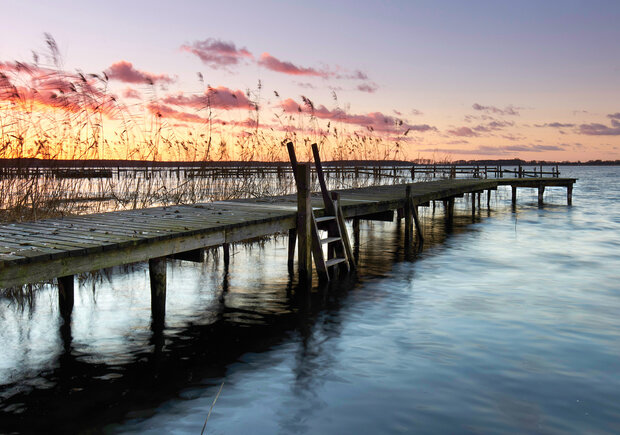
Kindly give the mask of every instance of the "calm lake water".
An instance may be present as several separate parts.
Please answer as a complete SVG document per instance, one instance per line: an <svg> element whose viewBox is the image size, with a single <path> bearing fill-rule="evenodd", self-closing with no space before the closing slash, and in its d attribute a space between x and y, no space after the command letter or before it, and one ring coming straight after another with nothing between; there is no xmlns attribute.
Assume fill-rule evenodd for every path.
<svg viewBox="0 0 620 435"><path fill-rule="evenodd" d="M567 206L565 188L547 188L544 207L537 207L536 190L520 189L517 208L511 208L509 187L494 193L489 211L484 205L472 219L468 198L457 200L454 226L446 227L442 207L421 209L426 237L424 249L412 255L403 251L403 229L396 223L362 223L357 250L360 268L357 277L328 289L315 287L310 295L299 290L286 269L286 238L280 237L255 244L234 246L227 274L218 252L210 253L205 264L170 261L166 326L163 331L151 329L148 271L144 263L80 279L71 325L61 325L55 286L46 286L21 303L0 298L0 432L199 434L220 387L221 391L206 426L206 433L240 434L447 433L620 433L620 167L562 168L562 176L578 177L572 207Z"/></svg>

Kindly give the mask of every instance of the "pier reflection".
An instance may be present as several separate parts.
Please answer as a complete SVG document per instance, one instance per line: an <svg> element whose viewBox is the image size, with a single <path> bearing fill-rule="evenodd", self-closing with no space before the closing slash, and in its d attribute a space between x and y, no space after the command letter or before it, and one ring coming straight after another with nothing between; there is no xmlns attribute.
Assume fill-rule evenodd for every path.
<svg viewBox="0 0 620 435"><path fill-rule="evenodd" d="M142 299L138 296L124 300L119 295L143 291L116 285L118 278L131 273L125 268L111 273L106 279L97 278L98 290L92 293L94 308L89 312L78 306L58 324L59 349L56 358L48 362L45 369L35 374L19 373L15 381L0 386L0 430L10 432L58 431L71 432L103 427L131 416L149 416L162 403L191 387L202 389L219 384L232 365L248 352L263 353L288 340L292 334L299 334L301 339L292 370L295 377L294 394L304 402L294 414L281 416L280 427L289 432L303 430L299 422L323 406L316 392L338 355L329 341L341 333L340 309L359 284L358 275L353 274L339 281L309 289L299 285L294 276L287 272L287 239L237 248L241 255L229 255L225 261L217 256L207 256L207 263L197 264L174 260L169 263L170 287L167 292L174 304L166 308L168 319L152 318L150 323L130 319L121 331L105 331L116 336L99 338L91 331L110 321ZM405 244L403 222L386 223L364 222L353 224L354 254L358 263L359 276L366 280L390 274L395 262L414 261L422 255L432 255L451 234L469 230L468 223L461 223L459 215L450 225L441 214L428 208L421 210L425 244ZM189 270L197 277L196 290L188 290L181 276ZM174 294L183 294L182 314L175 314ZM138 267L133 273L146 279L145 269ZM83 292L92 283L86 282L80 285ZM96 343L84 342L94 335ZM149 313L147 304L140 313ZM28 382L33 388L21 388ZM465 213L463 220L471 219Z"/></svg>

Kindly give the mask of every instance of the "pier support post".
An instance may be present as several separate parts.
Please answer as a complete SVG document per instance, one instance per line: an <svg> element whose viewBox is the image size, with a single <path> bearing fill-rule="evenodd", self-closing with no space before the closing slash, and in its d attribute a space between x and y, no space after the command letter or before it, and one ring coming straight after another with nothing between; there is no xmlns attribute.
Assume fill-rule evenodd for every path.
<svg viewBox="0 0 620 435"><path fill-rule="evenodd" d="M570 184L568 185L567 186L567 205L572 205L572 198L573 186L574 185Z"/></svg>
<svg viewBox="0 0 620 435"><path fill-rule="evenodd" d="M487 208L490 208L491 193L491 189L488 189L487 192Z"/></svg>
<svg viewBox="0 0 620 435"><path fill-rule="evenodd" d="M152 316L154 323L163 323L165 316L166 294L166 257L160 257L149 259L149 272L151 292L151 304Z"/></svg>
<svg viewBox="0 0 620 435"><path fill-rule="evenodd" d="M516 205L517 193L517 186L513 185L511 186L512 190L512 205Z"/></svg>
<svg viewBox="0 0 620 435"><path fill-rule="evenodd" d="M406 188L405 205L404 209L405 221L405 248L409 247L412 242L413 218L413 204L412 199L411 186L407 184Z"/></svg>
<svg viewBox="0 0 620 435"><path fill-rule="evenodd" d="M421 225L417 209L417 205L412 207L413 217L416 229L416 238L417 240L421 245L424 241L424 237L422 231Z"/></svg>
<svg viewBox="0 0 620 435"><path fill-rule="evenodd" d="M545 186L543 185L539 185L538 188L538 206L542 206L543 204L543 196L545 188Z"/></svg>
<svg viewBox="0 0 620 435"><path fill-rule="evenodd" d="M444 200L443 200L445 212L445 217L447 222L451 224L453 220L454 212L454 198L449 198Z"/></svg>
<svg viewBox="0 0 620 435"><path fill-rule="evenodd" d="M306 163L297 165L297 203L298 211L297 216L298 258L299 282L310 285L312 280L312 259L311 255L312 243L311 222L312 224L312 210L310 192L310 165Z"/></svg>
<svg viewBox="0 0 620 435"><path fill-rule="evenodd" d="M230 260L230 244L225 242L222 246L223 250L223 254L224 266L227 272L229 266Z"/></svg>
<svg viewBox="0 0 620 435"><path fill-rule="evenodd" d="M471 202L472 216L475 215L476 207L476 194L477 193L473 192L471 194Z"/></svg>
<svg viewBox="0 0 620 435"><path fill-rule="evenodd" d="M71 316L74 304L74 275L60 277L57 279L58 283L59 305L60 314L65 321Z"/></svg>
<svg viewBox="0 0 620 435"><path fill-rule="evenodd" d="M293 272L294 266L294 258L295 248L297 236L297 232L296 228L291 228L293 229L289 229L288 236L288 268L289 272Z"/></svg>

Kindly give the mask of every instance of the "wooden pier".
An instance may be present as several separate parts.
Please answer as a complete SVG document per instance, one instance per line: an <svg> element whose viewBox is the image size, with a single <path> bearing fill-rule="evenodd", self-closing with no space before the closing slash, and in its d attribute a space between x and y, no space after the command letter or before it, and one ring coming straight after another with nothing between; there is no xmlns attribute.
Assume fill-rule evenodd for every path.
<svg viewBox="0 0 620 435"><path fill-rule="evenodd" d="M311 244L309 240L309 215L320 218L325 214L322 194L309 192L310 168L308 164L299 164L300 172L306 179L296 195L141 209L0 225L0 289L54 279L58 280L60 312L65 316L70 316L73 304L74 275L81 273L136 262L149 261L153 318L163 318L165 311L166 285L166 257L197 261L203 260L203 249L223 245L225 257L230 243L278 233L289 233L289 267L292 267L296 236L299 235L298 264L301 279L309 279L311 275ZM416 208L441 200L445 207L446 219L452 219L455 199L471 194L472 214L476 208L476 194L480 205L480 194L486 191L488 205L491 192L501 186L511 186L513 205L517 199L517 189L534 188L538 190L538 202L542 205L545 187L558 186L567 188L567 203L571 204L574 179L554 177L538 178L454 179L342 190L336 191L343 219L392 220L395 211L406 220L406 244L411 244L414 230L418 241L424 240Z"/></svg>

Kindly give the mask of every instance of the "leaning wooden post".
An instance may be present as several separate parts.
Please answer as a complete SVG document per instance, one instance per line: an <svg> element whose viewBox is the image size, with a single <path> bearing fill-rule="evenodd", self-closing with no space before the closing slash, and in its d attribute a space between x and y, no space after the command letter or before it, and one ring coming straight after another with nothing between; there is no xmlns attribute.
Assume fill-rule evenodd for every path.
<svg viewBox="0 0 620 435"><path fill-rule="evenodd" d="M541 185L538 186L538 205L541 206L543 205L543 196L545 188L545 186L541 184Z"/></svg>
<svg viewBox="0 0 620 435"><path fill-rule="evenodd" d="M312 259L311 255L312 243L312 234L311 230L312 218L312 211L310 189L310 165L307 163L297 164L297 198L298 202L297 225L298 247L298 257L299 283L311 284L312 280Z"/></svg>
<svg viewBox="0 0 620 435"><path fill-rule="evenodd" d="M571 184L567 185L567 203L568 205L572 205L572 198L573 186L574 185Z"/></svg>
<svg viewBox="0 0 620 435"><path fill-rule="evenodd" d="M60 313L63 319L67 320L71 316L74 303L74 275L60 277L57 279L58 283L59 305Z"/></svg>
<svg viewBox="0 0 620 435"><path fill-rule="evenodd" d="M153 320L157 323L163 322L165 316L166 294L166 257L160 257L149 259L149 272L151 291L151 307Z"/></svg>
<svg viewBox="0 0 620 435"><path fill-rule="evenodd" d="M413 218L413 204L412 199L411 186L407 184L406 188L405 205L404 209L405 221L405 248L409 247L412 242Z"/></svg>

